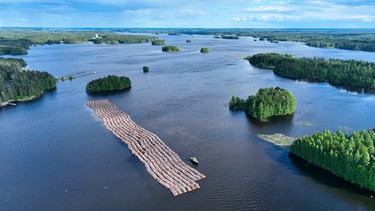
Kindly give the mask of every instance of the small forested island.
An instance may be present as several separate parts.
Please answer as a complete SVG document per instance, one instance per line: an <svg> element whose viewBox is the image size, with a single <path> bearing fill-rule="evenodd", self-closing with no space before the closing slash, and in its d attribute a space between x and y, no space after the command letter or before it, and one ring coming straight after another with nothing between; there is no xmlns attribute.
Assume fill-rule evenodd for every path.
<svg viewBox="0 0 375 211"><path fill-rule="evenodd" d="M238 110L242 110L249 116L255 119L263 120L268 118L268 117L284 115L293 114L295 110L296 106L296 100L292 93L287 90L278 87L274 88L263 88L259 89L255 96L249 96L247 100L242 99L238 97L233 96L229 104L229 109L234 111Z"/></svg>
<svg viewBox="0 0 375 211"><path fill-rule="evenodd" d="M201 48L200 51L202 53L209 53L209 49L207 48Z"/></svg>
<svg viewBox="0 0 375 211"><path fill-rule="evenodd" d="M315 133L310 136L306 136L296 139L290 147L290 152L300 157L310 163L325 169L349 182L357 184L361 187L375 192L375 149L374 145L375 135L374 129L355 132L349 135L345 134L340 131L333 133L327 130L326 130L321 133Z"/></svg>
<svg viewBox="0 0 375 211"><path fill-rule="evenodd" d="M153 45L165 45L165 40L154 40L150 43Z"/></svg>
<svg viewBox="0 0 375 211"><path fill-rule="evenodd" d="M119 76L109 75L108 76L90 81L86 86L86 91L89 93L93 93L110 91L121 90L125 90L131 88L131 82L129 78L124 76L118 77Z"/></svg>
<svg viewBox="0 0 375 211"><path fill-rule="evenodd" d="M4 106L11 102L20 101L26 101L34 99L42 95L46 90L50 90L55 89L56 85L56 80L53 75L46 72L37 71L33 70L27 70L22 67L26 66L26 62L22 59L8 58L0 58L0 106Z"/></svg>
<svg viewBox="0 0 375 211"><path fill-rule="evenodd" d="M137 43L150 42L158 39L157 37L149 36L138 35L118 34L113 32L107 31L65 31L63 30L59 31L53 30L11 29L13 30L0 29L0 55L22 55L26 54L29 47L34 45L55 44L71 44L87 42L92 42L96 44L100 44L104 43L109 44L122 44Z"/></svg>
<svg viewBox="0 0 375 211"><path fill-rule="evenodd" d="M239 39L239 36L233 35L221 35L221 38L224 39Z"/></svg>
<svg viewBox="0 0 375 211"><path fill-rule="evenodd" d="M260 68L264 68L273 69L274 74L284 77L302 80L320 82L327 82L334 86L340 86L352 90L368 92L375 92L375 63L362 61L333 59L326 60L322 58L296 58L289 55L283 55L275 53L262 53L244 58L247 60L253 65Z"/></svg>
<svg viewBox="0 0 375 211"><path fill-rule="evenodd" d="M185 43L191 43L191 40L189 39L185 41L187 42Z"/></svg>
<svg viewBox="0 0 375 211"><path fill-rule="evenodd" d="M176 46L163 46L162 49L163 52L178 52L181 50Z"/></svg>
<svg viewBox="0 0 375 211"><path fill-rule="evenodd" d="M149 72L149 67L147 66L143 66L143 72Z"/></svg>

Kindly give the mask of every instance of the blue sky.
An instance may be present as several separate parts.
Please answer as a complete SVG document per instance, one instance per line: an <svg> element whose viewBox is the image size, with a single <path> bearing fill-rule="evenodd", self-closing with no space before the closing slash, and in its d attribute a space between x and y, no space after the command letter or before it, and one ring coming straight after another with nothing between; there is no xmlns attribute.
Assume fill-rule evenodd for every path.
<svg viewBox="0 0 375 211"><path fill-rule="evenodd" d="M15 0L0 0L0 27L147 27L208 28L375 28L375 0L288 0L282 1L262 0L135 0Z"/></svg>

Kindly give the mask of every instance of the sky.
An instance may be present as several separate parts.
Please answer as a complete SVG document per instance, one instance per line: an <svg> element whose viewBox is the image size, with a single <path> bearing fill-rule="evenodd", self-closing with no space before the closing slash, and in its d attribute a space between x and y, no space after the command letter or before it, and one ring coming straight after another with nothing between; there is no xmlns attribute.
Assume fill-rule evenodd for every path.
<svg viewBox="0 0 375 211"><path fill-rule="evenodd" d="M65 28L98 27L145 28L375 28L375 0L286 0L282 1L264 0L75 0L0 0L0 27L60 27Z"/></svg>

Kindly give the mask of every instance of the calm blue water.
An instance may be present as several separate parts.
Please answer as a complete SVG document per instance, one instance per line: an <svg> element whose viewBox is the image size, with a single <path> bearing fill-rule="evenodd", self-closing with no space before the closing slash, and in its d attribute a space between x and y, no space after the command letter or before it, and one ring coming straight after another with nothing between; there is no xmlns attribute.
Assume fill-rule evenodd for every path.
<svg viewBox="0 0 375 211"><path fill-rule="evenodd" d="M328 85L294 81L274 76L272 71L255 68L240 58L262 52L277 52L300 56L365 60L375 62L375 53L329 49L310 48L300 43L282 42L275 44L264 42L254 42L252 38L242 37L238 40L227 40L215 39L211 36L177 36L159 35L160 39L166 39L168 45L178 45L182 51L178 53L163 53L160 46L153 46L149 43L126 45L98 45L88 44L66 45L49 45L33 47L24 58L30 68L47 71L58 77L69 74L79 74L76 80L60 82L56 90L45 94L41 99L0 110L0 210L229 210L375 210L375 202L370 193L359 189L297 159L289 156L288 152L256 137L257 133L281 133L296 137L327 129L347 131L374 128L375 95L351 93ZM86 105L87 100L107 98L131 116L135 122L157 135L184 160L190 165L189 157L194 154L201 162L196 168L208 177L199 182L201 189L177 197L153 179L139 160L131 154L126 145L112 135ZM231 113L228 108L228 103L232 95L244 98L255 93L260 88L274 86L290 90L298 100L295 115L262 123L248 119L243 112ZM105 96L91 96L86 94L84 85L91 80L110 74L129 76L133 85L129 91ZM210 53L202 55L199 51L201 47L209 47ZM148 74L143 73L142 66L148 66L151 70ZM191 39L193 43L186 43L186 39Z"/></svg>

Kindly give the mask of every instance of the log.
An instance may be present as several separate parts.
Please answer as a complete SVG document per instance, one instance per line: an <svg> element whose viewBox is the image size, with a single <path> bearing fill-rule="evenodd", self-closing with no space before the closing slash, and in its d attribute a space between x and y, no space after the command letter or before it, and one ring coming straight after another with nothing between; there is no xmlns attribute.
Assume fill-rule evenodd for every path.
<svg viewBox="0 0 375 211"><path fill-rule="evenodd" d="M115 105L111 103L107 98L103 100L87 101L87 106L93 110L97 116L101 118L105 127L121 140L128 145L129 150L145 165L146 169L153 178L171 191L174 196L189 192L200 188L199 184L195 182L206 177L206 176L199 172L182 161L178 154L171 150L158 136L136 124L135 122L131 120L130 116L122 111Z"/></svg>

